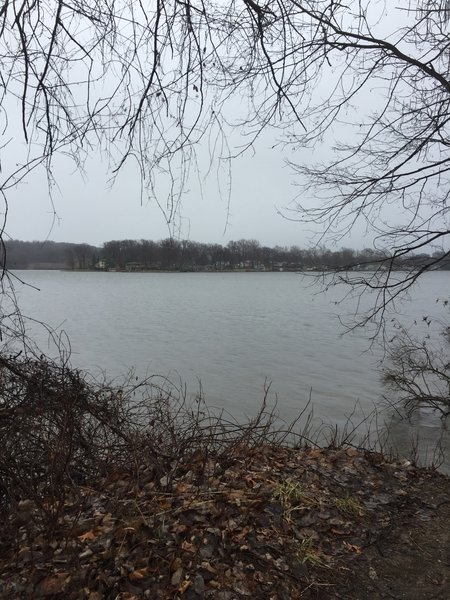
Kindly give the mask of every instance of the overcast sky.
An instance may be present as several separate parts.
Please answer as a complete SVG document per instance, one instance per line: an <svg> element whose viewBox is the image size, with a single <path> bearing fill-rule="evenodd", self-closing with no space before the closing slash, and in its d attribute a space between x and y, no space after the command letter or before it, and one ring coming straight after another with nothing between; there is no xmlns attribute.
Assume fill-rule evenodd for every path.
<svg viewBox="0 0 450 600"><path fill-rule="evenodd" d="M7 234L14 238L30 240L47 238L57 241L86 242L97 245L112 239L160 239L169 235L169 230L163 214L154 200L144 198L141 205L139 175L131 166L122 174L112 188L108 185L106 173L101 163L91 162L86 165L86 180L76 171L58 172L59 189L53 189L53 199L58 217L53 226L53 211L45 178L33 175L10 196ZM289 205L296 191L290 184L294 175L283 165L278 153L261 149L255 156L237 159L232 166L231 198L229 206L225 176L221 178L222 194L218 191L219 183L213 172L201 186L194 172L181 206L181 237L204 242L227 243L230 239L255 238L267 245L305 244L306 229L282 217L277 211Z"/></svg>
<svg viewBox="0 0 450 600"><path fill-rule="evenodd" d="M166 220L155 199L141 196L140 173L132 164L125 168L112 188L108 183L107 158L96 155L86 163L86 172L84 178L74 165L56 158L53 171L57 185L53 188L51 200L44 172L29 174L25 182L16 189L8 192L8 219L6 233L12 238L26 240L41 240L46 239L99 245L111 239L161 239L171 235ZM284 158L301 161L301 157L274 147L276 133L268 132L255 145L254 152L233 160L231 167L231 184L225 171L218 177L213 169L206 181L201 181L209 150L200 145L197 150L202 168L199 176L192 170L179 212L179 227L174 231L179 238L203 242L225 243L243 238L257 239L263 245L297 245L305 247L314 243L320 230L291 220L282 215L295 219L297 214L290 212L299 189L294 184L302 183L285 163ZM371 244L371 239L362 226L355 225L350 237L338 241L335 245L361 248ZM21 139L20 113L16 112L17 130ZM321 160L333 151L324 147ZM164 191L158 199L164 205L166 195ZM327 246L334 247L329 240Z"/></svg>
<svg viewBox="0 0 450 600"><path fill-rule="evenodd" d="M44 174L29 176L28 181L10 194L7 232L12 238L26 240L42 240L46 238L57 241L84 242L97 245L112 239L160 239L169 236L169 230L163 214L155 201L140 197L139 174L129 167L110 188L102 165L93 161L87 165L86 178L75 172L58 172L58 188L53 189L53 200L58 218L53 222L53 208ZM290 185L294 177L275 151L262 151L254 156L237 159L232 166L231 196L229 206L227 189L223 177L220 183L225 188L219 194L217 178L212 173L201 186L194 173L182 202L179 236L197 241L226 244L230 239L254 238L266 245L305 245L309 236L307 228L282 217L278 211L288 206L297 191Z"/></svg>
<svg viewBox="0 0 450 600"><path fill-rule="evenodd" d="M30 174L18 188L10 191L7 233L11 238L25 240L54 240L99 245L111 239L161 239L169 236L170 232L163 213L155 201L144 196L141 203L140 172L130 164L121 174L113 186L109 186L106 164L97 158L87 161L85 177L70 163L56 162L54 170L57 184L52 190L52 197L57 216L53 218L53 208L46 179L43 172ZM299 182L298 178L284 162L284 156L292 157L288 150L284 155L279 149L270 149L270 139L266 138L257 145L255 153L234 159L230 166L231 182L225 165L218 177L214 169L204 181L194 170L182 200L177 236L195 241L225 244L229 241L244 238L258 239L262 245L298 245L304 247L317 242L310 226L290 220L298 216L291 211L298 190L295 184ZM358 248L368 245L363 229L355 228L351 236L337 244ZM200 155L207 153L200 147ZM160 202L166 201L163 193Z"/></svg>

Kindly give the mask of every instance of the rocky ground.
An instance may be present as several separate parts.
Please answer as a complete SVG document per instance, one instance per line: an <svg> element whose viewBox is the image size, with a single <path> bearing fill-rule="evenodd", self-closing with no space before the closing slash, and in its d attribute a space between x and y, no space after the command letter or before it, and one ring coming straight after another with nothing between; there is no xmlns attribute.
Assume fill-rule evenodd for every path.
<svg viewBox="0 0 450 600"><path fill-rule="evenodd" d="M385 462L381 455L350 449L293 449L277 446L263 446L250 451L246 449L220 464L205 456L193 457L188 467L178 465L157 481L150 465L142 465L135 474L115 471L92 486L77 484L59 507L24 499L3 519L0 558L0 598L50 598L70 600L203 599L230 600L244 598L279 599L424 599L450 598L450 480L435 472L418 469L410 465Z"/></svg>

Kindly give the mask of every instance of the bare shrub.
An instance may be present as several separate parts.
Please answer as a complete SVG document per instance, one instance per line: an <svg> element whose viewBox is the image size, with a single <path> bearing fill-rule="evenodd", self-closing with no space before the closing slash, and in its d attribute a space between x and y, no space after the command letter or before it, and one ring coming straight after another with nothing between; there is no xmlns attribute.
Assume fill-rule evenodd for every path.
<svg viewBox="0 0 450 600"><path fill-rule="evenodd" d="M1 498L3 509L18 507L29 501L46 528L55 526L68 497L72 503L82 486L94 485L100 478L113 476L115 472L129 472L138 485L142 472L159 487L170 488L172 476L181 469L190 469L195 462L199 482L203 481L206 464L213 464L221 471L237 457L265 444L281 443L293 434L294 423L288 426L281 426L274 408L267 408L269 385L257 415L243 424L222 410L208 409L200 394L194 401L188 401L186 389L160 377L151 377L139 382L132 374L121 386L94 381L79 371L71 368L63 359L55 362L43 356L36 358L0 356L0 432L2 443L0 458L0 478Z"/></svg>
<svg viewBox="0 0 450 600"><path fill-rule="evenodd" d="M439 340L433 340L429 334L422 339L414 335L404 327L400 328L392 344L389 348L387 366L383 370L383 378L386 385L399 399L409 413L422 404L428 405L445 417L450 414L450 361L449 352L450 342L448 326L443 326L440 333Z"/></svg>
<svg viewBox="0 0 450 600"><path fill-rule="evenodd" d="M0 430L2 441L2 451L0 459L0 479L6 500L15 503L24 498L31 499L49 523L53 522L64 501L65 486L95 476L109 459L116 460L125 452L129 442L126 431L120 425L121 407L116 391L106 388L93 390L78 371L70 369L65 363L57 364L42 356L38 359L0 358Z"/></svg>
<svg viewBox="0 0 450 600"><path fill-rule="evenodd" d="M179 476L190 471L199 486L206 485L210 476L218 477L237 460L243 469L266 446L289 443L293 445L316 445L370 447L370 431L360 444L356 436L359 429L367 426L373 415L355 421L351 416L342 431L327 431L312 424L312 411L308 402L295 421L286 425L279 418L274 407L268 401L270 386L266 385L261 406L254 417L241 422L224 410L209 408L200 393L190 401L185 386L161 377L153 376L139 381L132 372L122 384L96 380L70 366L64 357L55 362L43 356L32 357L0 355L0 435L2 442L0 457L0 508L9 514L7 521L14 526L15 520L11 515L29 516L31 531L56 529L68 503L81 509L86 489L128 474L136 489L150 483L155 489L169 491Z"/></svg>

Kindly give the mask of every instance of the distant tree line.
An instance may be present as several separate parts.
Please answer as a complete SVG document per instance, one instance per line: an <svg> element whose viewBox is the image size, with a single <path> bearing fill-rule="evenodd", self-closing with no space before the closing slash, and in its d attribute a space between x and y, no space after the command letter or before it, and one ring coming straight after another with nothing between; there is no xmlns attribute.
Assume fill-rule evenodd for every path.
<svg viewBox="0 0 450 600"><path fill-rule="evenodd" d="M358 251L348 248L333 250L321 247L303 249L296 245L290 246L263 246L255 239L243 239L230 242L226 245L202 243L186 240L177 240L169 238L158 241L146 240L116 240L105 242L101 248L85 244L77 244L53 242L28 242L13 240L6 242L2 260L11 269L68 269L75 270L98 269L102 270L113 269L129 271L160 270L188 271L245 269L250 270L301 270L310 269L329 270L349 268L368 269L385 261L385 253L369 248ZM411 268L432 263L443 253L436 252L432 255L417 254L404 260L398 259L397 264L398 268ZM440 268L450 269L450 262L440 263Z"/></svg>
<svg viewBox="0 0 450 600"><path fill-rule="evenodd" d="M277 246L273 247L263 246L255 239L243 239L236 241L230 241L227 245L202 243L184 240L165 239L157 242L149 240L123 240L105 242L103 249L103 256L109 266L120 269L135 268L173 270L192 270L269 269L269 270L309 268L324 265L326 249L302 249L298 246ZM338 266L354 260L355 254L353 250L343 249L335 253L334 264Z"/></svg>
<svg viewBox="0 0 450 600"><path fill-rule="evenodd" d="M102 248L98 248L87 244L77 244L61 242L45 241L27 241L11 240L6 242L1 253L1 262L2 266L6 265L9 269L93 269L100 259Z"/></svg>

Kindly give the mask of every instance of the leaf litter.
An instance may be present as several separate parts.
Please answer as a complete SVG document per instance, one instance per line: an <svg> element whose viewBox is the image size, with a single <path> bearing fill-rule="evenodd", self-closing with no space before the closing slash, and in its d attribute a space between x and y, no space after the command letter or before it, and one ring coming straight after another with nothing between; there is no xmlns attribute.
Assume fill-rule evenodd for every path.
<svg viewBox="0 0 450 600"><path fill-rule="evenodd" d="M449 479L435 472L386 461L381 455L353 449L296 449L270 444L255 448L243 448L226 460L200 455L174 465L165 477L157 477L150 461L130 470L122 468L88 485L78 485L67 491L65 504L51 530L41 528L37 507L26 497L2 521L2 546L0 552L0 598L42 598L72 600L203 599L231 600L245 598L277 599L324 598L446 598L449 590L449 558L448 517ZM404 579L422 567L428 556L427 570L408 592Z"/></svg>

